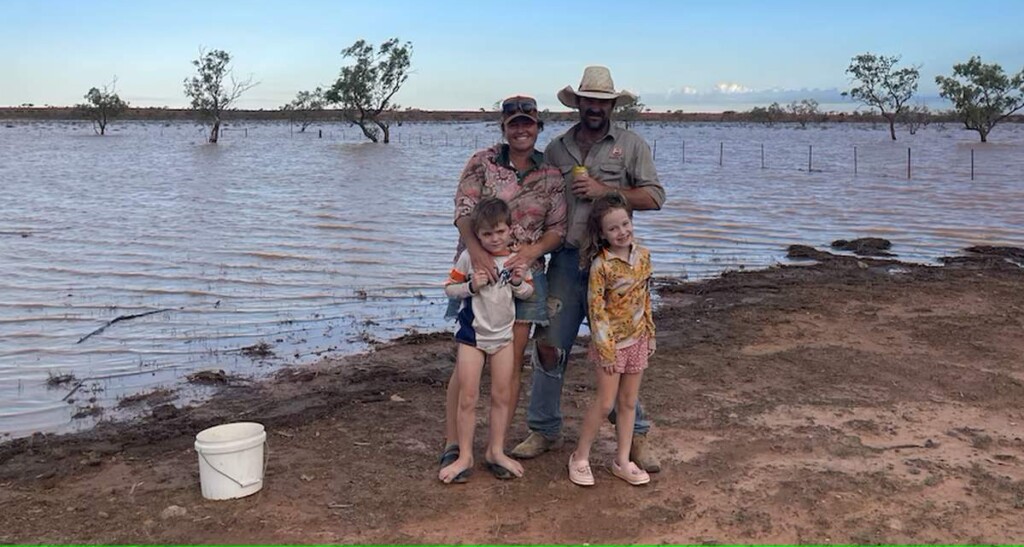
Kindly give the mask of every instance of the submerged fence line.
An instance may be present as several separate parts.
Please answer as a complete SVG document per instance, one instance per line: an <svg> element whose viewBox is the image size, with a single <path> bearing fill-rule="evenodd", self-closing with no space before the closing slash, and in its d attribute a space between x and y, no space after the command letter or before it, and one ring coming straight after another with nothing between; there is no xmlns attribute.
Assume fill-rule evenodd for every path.
<svg viewBox="0 0 1024 547"><path fill-rule="evenodd" d="M717 157L703 155L692 139L672 142L668 147L664 141L659 145L658 139L649 139L655 161L661 156L661 164L675 160L683 165L716 164L720 168L757 166L761 169L789 169L810 173L850 173L855 177L865 173L861 166L864 155L861 146L850 144L850 162L840 165L832 153L831 160L817 161L813 144L807 144L805 167L797 167L796 152L769 150L762 141L745 143L758 147L748 154L749 147L739 146L734 141L726 148L726 141L710 139L695 142L718 144ZM423 146L456 147L478 149L500 142L500 136L497 131L490 135L473 134L469 135L451 134L447 131L424 133L391 130L391 144ZM369 142L360 129L348 126L342 131L338 126L313 124L305 130L297 129L298 124L289 124L288 129L290 137L303 137L344 142ZM221 140L248 139L252 127L254 136L267 135L262 130L270 126L227 123L220 128ZM900 161L906 180L912 179L915 171L913 147L906 146L906 159ZM975 147L971 145L968 156L963 161L969 165L969 179L975 180L978 174ZM209 133L209 126L197 124L194 129L197 135L204 136ZM92 127L88 123L76 121L70 125L77 131ZM162 137L167 123L162 123L156 129ZM866 174L889 176L893 173L873 171ZM894 168L895 162L885 157L886 167ZM107 133L118 133L120 128L114 125ZM930 163L916 165L918 171ZM6 127L13 128L14 124L8 123ZM890 154L896 150L887 148ZM44 128L38 127L40 134Z"/></svg>
<svg viewBox="0 0 1024 547"><path fill-rule="evenodd" d="M833 160L821 160L815 152L813 144L807 144L805 167L791 167L790 169L807 173L848 172L855 176L866 174L897 176L890 173L881 173L876 170L865 170L862 165L865 155L861 145L850 145L848 167L844 169L837 165L834 154L829 155ZM451 137L448 133L434 134L417 134L412 136L395 133L392 137L392 143L408 145L470 148L475 149L497 143L499 139L481 139L480 135ZM650 139L653 158L663 164L677 158L682 165L704 163L696 153L692 141L684 140L678 142L679 155L669 154L675 147L669 147L655 139ZM745 161L729 161L737 158L752 159L743 155L744 151L730 150L725 141L718 140L717 158L707 160L723 168L735 165L745 166ZM787 169L772 162L773 157L764 143L757 142L753 158L758 164L760 169ZM898 163L903 171L902 178L911 180L916 170L923 165L914 163L913 147L907 145L904 158ZM965 164L969 162L969 175L972 182L976 177L975 147L970 147L969 156L964 158ZM783 153L773 156L791 162L795 158L795 153ZM895 168L896 162L889 159L887 167ZM366 140L360 133L354 140ZM896 149L886 149L891 156ZM343 132L340 140L348 140ZM887 155L878 153L875 157Z"/></svg>
<svg viewBox="0 0 1024 547"><path fill-rule="evenodd" d="M662 144L659 149L657 140L652 140L651 145L655 161L659 160L659 150L661 154L660 164L671 163L672 159L677 159L682 165L716 165L722 169L734 166L749 167L755 166L760 169L789 169L810 173L838 173L847 172L855 176L863 174L898 176L893 173L880 172L876 169L867 171L863 167L865 155L862 145L850 145L848 163L841 163L834 151L826 156L828 160L821 160L813 144L808 144L803 154L803 164L795 163L800 154L796 152L797 146L789 146L782 152L772 156L763 142L748 143L756 147L744 146L739 150L725 146L725 141L717 141L717 153L713 157L712 147L705 144L704 154L698 153L692 141L685 140L678 142L679 157L666 158L664 151L673 149ZM934 166L935 162L915 163L914 146L905 146L898 150L905 150L905 157L897 161L895 157L898 149L886 148L884 152L872 155L882 160L871 163L873 167L894 168L898 165L902 171L901 178L911 180L922 167ZM951 164L969 166L969 178L973 181L977 176L975 153L976 148L972 146L961 160ZM781 158L785 166L773 160Z"/></svg>
<svg viewBox="0 0 1024 547"><path fill-rule="evenodd" d="M478 149L482 146L490 146L499 140L482 139L477 135L471 137L467 136L451 137L446 133L425 135L419 134L412 137L400 133L392 134L392 143L428 146L459 147ZM835 161L826 161L824 167L817 163L813 144L808 144L806 151L806 167L792 169L809 173L834 172L842 172L845 170L836 168ZM861 163L864 157L860 145L850 145L850 155L849 172L855 176L872 173L863 169ZM720 168L730 166L730 159L741 157L742 152L735 152L730 155L724 141L718 140L717 160L713 160ZM770 154L764 143L756 143L760 169L785 169L772 165ZM905 172L904 178L911 180L915 171L913 147L907 145L905 159L901 161L901 167ZM687 156L687 140L681 140L679 144L679 161L684 165L701 163L699 159L694 159L694 147L691 142L689 160ZM971 147L969 152L970 180L975 180L976 176L975 148ZM650 142L653 157L657 161L659 157L659 141L653 138ZM672 149L662 143L660 149L662 162L669 161L664 151ZM792 159L793 154L782 154L774 156ZM360 135L358 140L366 140ZM346 140L343 133L342 140Z"/></svg>
<svg viewBox="0 0 1024 547"><path fill-rule="evenodd" d="M471 148L475 150L501 142L497 134L494 139L480 137L480 135L465 135L451 136L446 132L425 134L419 133L411 135L400 132L391 133L391 143L406 145ZM317 129L318 139L326 137L330 140L339 140L343 142L368 142L362 131L338 131ZM815 167L814 144L808 144L806 154L806 168L791 168L795 170L809 173L840 172L844 170L835 168L834 162L826 162L830 168ZM851 162L848 170L855 177L865 172L860 167L861 155L858 145L851 145ZM785 169L780 167L772 167L769 154L764 143L758 142L760 169ZM717 164L723 168L730 164L729 159L736 158L736 154L728 156L725 141L719 140ZM691 146L691 159L687 161L687 140L683 139L679 145L679 161L684 165L701 163L693 160L693 146ZM914 172L912 147L906 146L905 179L911 180ZM969 154L970 180L974 181L976 177L975 147L971 146ZM658 159L658 139L650 139L653 158ZM221 132L232 129L237 132L242 128L225 128ZM665 149L672 150L662 144L663 157ZM890 176L886 173L867 173ZM247 127L243 136L248 137ZM293 136L303 132L292 132ZM788 158L792 155L783 155Z"/></svg>

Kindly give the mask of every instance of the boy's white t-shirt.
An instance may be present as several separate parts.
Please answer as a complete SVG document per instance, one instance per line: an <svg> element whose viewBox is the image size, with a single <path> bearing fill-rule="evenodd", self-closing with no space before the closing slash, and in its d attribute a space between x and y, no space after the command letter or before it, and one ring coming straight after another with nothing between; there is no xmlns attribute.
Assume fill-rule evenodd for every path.
<svg viewBox="0 0 1024 547"><path fill-rule="evenodd" d="M533 293L532 276L527 268L523 282L517 288L505 279L480 288L474 293L469 293L469 282L473 269L468 251L463 251L455 263L447 281L445 289L448 296L462 299L469 298L474 316L473 324L478 348L485 349L503 346L511 340L515 318L515 298L526 299ZM505 262L514 255L510 254L505 256L493 256L498 272L503 271Z"/></svg>

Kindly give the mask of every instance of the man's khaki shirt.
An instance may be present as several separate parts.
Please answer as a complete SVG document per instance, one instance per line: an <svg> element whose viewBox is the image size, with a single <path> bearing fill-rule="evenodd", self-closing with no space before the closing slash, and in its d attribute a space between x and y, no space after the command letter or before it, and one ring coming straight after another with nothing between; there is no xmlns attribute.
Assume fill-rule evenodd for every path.
<svg viewBox="0 0 1024 547"><path fill-rule="evenodd" d="M659 210L665 201L665 191L658 179L650 147L641 137L632 131L612 126L605 137L594 144L584 161L574 137L578 124L549 143L544 153L546 163L556 166L561 172L566 183L565 197L568 208L568 222L565 244L572 247L578 247L583 237L592 204L591 200L577 197L571 190L573 177L572 168L577 165L586 165L591 176L605 184L618 188L642 188L651 195Z"/></svg>

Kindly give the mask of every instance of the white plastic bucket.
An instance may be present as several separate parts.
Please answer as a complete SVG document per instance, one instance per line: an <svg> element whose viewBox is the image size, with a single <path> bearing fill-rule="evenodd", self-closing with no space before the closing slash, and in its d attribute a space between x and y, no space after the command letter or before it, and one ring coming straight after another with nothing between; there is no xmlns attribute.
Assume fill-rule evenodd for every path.
<svg viewBox="0 0 1024 547"><path fill-rule="evenodd" d="M266 433L262 424L251 422L240 422L221 425L206 429L197 434L194 446L198 454L202 496L207 499L220 500L245 497L259 491L263 486L263 480L266 464L265 455Z"/></svg>

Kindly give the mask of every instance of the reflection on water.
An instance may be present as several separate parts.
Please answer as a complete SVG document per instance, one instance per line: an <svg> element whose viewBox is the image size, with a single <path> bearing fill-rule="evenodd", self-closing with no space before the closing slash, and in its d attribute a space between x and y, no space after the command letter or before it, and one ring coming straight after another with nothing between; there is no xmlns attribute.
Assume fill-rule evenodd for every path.
<svg viewBox="0 0 1024 547"><path fill-rule="evenodd" d="M496 140L495 124L409 124L395 129L394 145L363 144L355 130L339 124L299 135L280 123L230 126L221 145L203 144L204 131L191 124L120 123L108 138L93 137L87 124L10 122L0 126L0 170L5 184L0 203L0 435L18 436L37 431L63 431L121 415L115 409L119 398L160 387L181 388L185 374L213 367L244 376L264 376L282 365L365 348L368 341L392 338L410 331L443 329L441 282L451 259L456 232L451 223L452 196L459 172L472 151ZM892 144L881 127L842 125L807 128L692 124L639 126L638 131L656 145L658 167L669 197L664 211L637 215L638 234L653 251L657 274L704 278L728 269L764 267L782 261L786 244L824 245L834 239L868 236L888 237L901 259L927 262L971 244L1024 245L1024 184L1024 126L999 125L991 145L976 144L974 133L932 127ZM70 387L45 388L48 376L72 373L83 385L65 402ZM263 341L271 346L274 356L253 361L240 350ZM72 421L71 416L95 405L105 410L100 416ZM115 323L79 343L80 339L119 317L165 310ZM542 143L566 128L553 123L541 136ZM912 179L906 179L907 147L912 147ZM973 148L976 180L970 181ZM186 389L183 398L204 394Z"/></svg>

